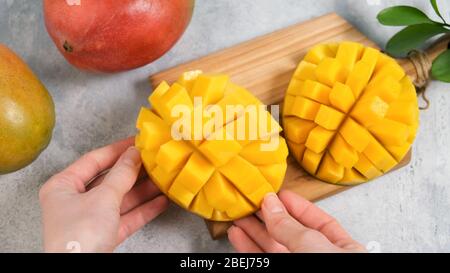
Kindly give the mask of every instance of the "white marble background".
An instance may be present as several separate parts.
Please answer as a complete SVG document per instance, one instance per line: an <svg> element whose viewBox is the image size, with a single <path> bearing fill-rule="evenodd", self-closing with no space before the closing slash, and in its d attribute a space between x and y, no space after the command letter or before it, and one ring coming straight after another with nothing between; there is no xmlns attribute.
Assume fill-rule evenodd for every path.
<svg viewBox="0 0 450 273"><path fill-rule="evenodd" d="M382 46L394 32L394 28L380 27L375 18L377 12L384 7L396 4L413 4L432 13L427 0L408 1L376 0L257 0L198 0L192 23L183 37L171 51L157 62L137 70L115 75L96 75L79 71L67 64L50 41L43 24L41 1L32 0L0 0L0 42L6 44L23 57L50 90L56 103L57 123L52 143L39 159L30 166L16 173L0 177L0 252L42 252L42 246L38 190L47 178L89 150L112 142L134 133L134 121L140 106L145 103L151 89L146 78L153 73L249 39L335 10ZM321 208L338 218L354 237L365 245L374 240L382 252L450 252L450 164L448 160L450 153L450 85L435 82L430 85L429 96L432 102L431 109L421 113L421 127L414 149L413 162L406 168L318 203ZM202 220L172 205L168 212L136 234L119 248L118 252L228 252L233 250L226 240L212 241L209 236ZM446 15L450 15L450 5L447 1L441 0L442 5Z"/></svg>

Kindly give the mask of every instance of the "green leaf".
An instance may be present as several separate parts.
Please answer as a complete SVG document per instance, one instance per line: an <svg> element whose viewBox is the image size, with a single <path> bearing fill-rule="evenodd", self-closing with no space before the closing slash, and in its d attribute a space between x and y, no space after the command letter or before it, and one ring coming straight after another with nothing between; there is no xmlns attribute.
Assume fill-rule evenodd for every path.
<svg viewBox="0 0 450 273"><path fill-rule="evenodd" d="M381 24L391 26L407 26L416 24L431 23L429 24L435 23L424 13L418 9L414 7L408 6L393 6L395 7L390 7L383 10L378 14L377 18Z"/></svg>
<svg viewBox="0 0 450 273"><path fill-rule="evenodd" d="M437 0L430 0L430 2L435 12L441 19L444 23L446 23L445 19L443 17L440 12L437 4Z"/></svg>
<svg viewBox="0 0 450 273"><path fill-rule="evenodd" d="M412 50L421 47L424 42L433 37L439 34L446 33L450 32L450 31L439 24L429 24L424 24L411 25L405 28L392 37L388 42L386 46L386 51L392 55L399 57L405 55Z"/></svg>
<svg viewBox="0 0 450 273"><path fill-rule="evenodd" d="M446 82L450 83L450 49L449 49L439 55L433 62L432 69L432 74L434 78L440 81Z"/></svg>

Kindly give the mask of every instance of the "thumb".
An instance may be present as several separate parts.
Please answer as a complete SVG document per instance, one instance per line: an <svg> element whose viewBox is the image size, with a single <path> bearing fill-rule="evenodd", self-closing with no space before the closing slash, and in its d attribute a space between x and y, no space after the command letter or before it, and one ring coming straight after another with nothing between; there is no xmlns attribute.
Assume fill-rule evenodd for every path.
<svg viewBox="0 0 450 273"><path fill-rule="evenodd" d="M269 233L274 239L288 248L292 252L310 252L333 251L330 247L334 248L332 244L320 232L307 228L293 218L287 211L285 207L275 193L270 193L265 196L262 206L263 217Z"/></svg>
<svg viewBox="0 0 450 273"><path fill-rule="evenodd" d="M129 192L134 185L136 181L142 164L139 151L135 147L130 147L118 160L113 167L105 177L102 183L100 184L99 189L106 190L111 190L114 196L120 205L125 194Z"/></svg>

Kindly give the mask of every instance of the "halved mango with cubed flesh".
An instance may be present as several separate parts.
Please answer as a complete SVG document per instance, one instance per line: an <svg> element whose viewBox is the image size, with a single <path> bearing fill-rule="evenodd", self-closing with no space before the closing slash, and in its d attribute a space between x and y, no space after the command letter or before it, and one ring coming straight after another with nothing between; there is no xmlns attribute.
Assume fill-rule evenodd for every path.
<svg viewBox="0 0 450 273"><path fill-rule="evenodd" d="M179 205L207 219L218 221L231 221L250 214L258 210L265 195L270 192L277 192L283 182L287 166L286 160L288 153L286 142L280 135L281 128L277 121L267 110L258 99L245 89L229 81L229 77L225 75L205 75L198 71L185 72L173 85L162 82L149 98L152 109L142 108L136 122L139 133L136 138L136 146L140 151L144 166L155 184L172 200ZM305 63L304 69L299 70L299 77L308 77L314 74L315 64ZM184 123L181 119L185 114L192 118ZM303 142L307 140L301 138L296 141ZM302 137L303 133L297 132L297 136ZM300 130L308 130L306 123L304 128ZM175 116L181 112L183 116Z"/></svg>
<svg viewBox="0 0 450 273"><path fill-rule="evenodd" d="M284 102L283 123L288 146L292 154L306 171L324 181L339 184L352 185L365 182L389 171L403 159L410 149L416 135L419 119L419 113L415 88L396 61L377 50L351 41L315 46L300 63L292 79Z"/></svg>

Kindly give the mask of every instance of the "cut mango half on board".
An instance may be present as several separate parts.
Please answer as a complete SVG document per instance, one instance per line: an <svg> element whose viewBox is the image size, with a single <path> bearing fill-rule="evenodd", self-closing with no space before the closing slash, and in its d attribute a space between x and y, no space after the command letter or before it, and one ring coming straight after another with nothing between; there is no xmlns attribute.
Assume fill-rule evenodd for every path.
<svg viewBox="0 0 450 273"><path fill-rule="evenodd" d="M199 71L191 71L183 74L177 82L172 85L163 82L153 92L149 99L152 108L142 108L137 121L138 134L136 138L136 145L140 151L145 169L155 183L169 198L182 207L207 219L218 221L229 221L243 217L258 210L265 195L270 192L278 192L284 179L287 165L288 148L286 142L280 135L281 127L258 99L245 89L232 83L227 75L207 75ZM303 127L293 129L299 134Z"/></svg>
<svg viewBox="0 0 450 273"><path fill-rule="evenodd" d="M362 183L388 172L400 162L410 149L416 135L419 124L419 112L415 88L401 67L391 58L375 49L352 42L343 42L339 44L322 44L312 48L298 66L291 80L284 103L283 116L283 124L288 145L293 155L302 167L312 175L326 182L350 185Z"/></svg>

